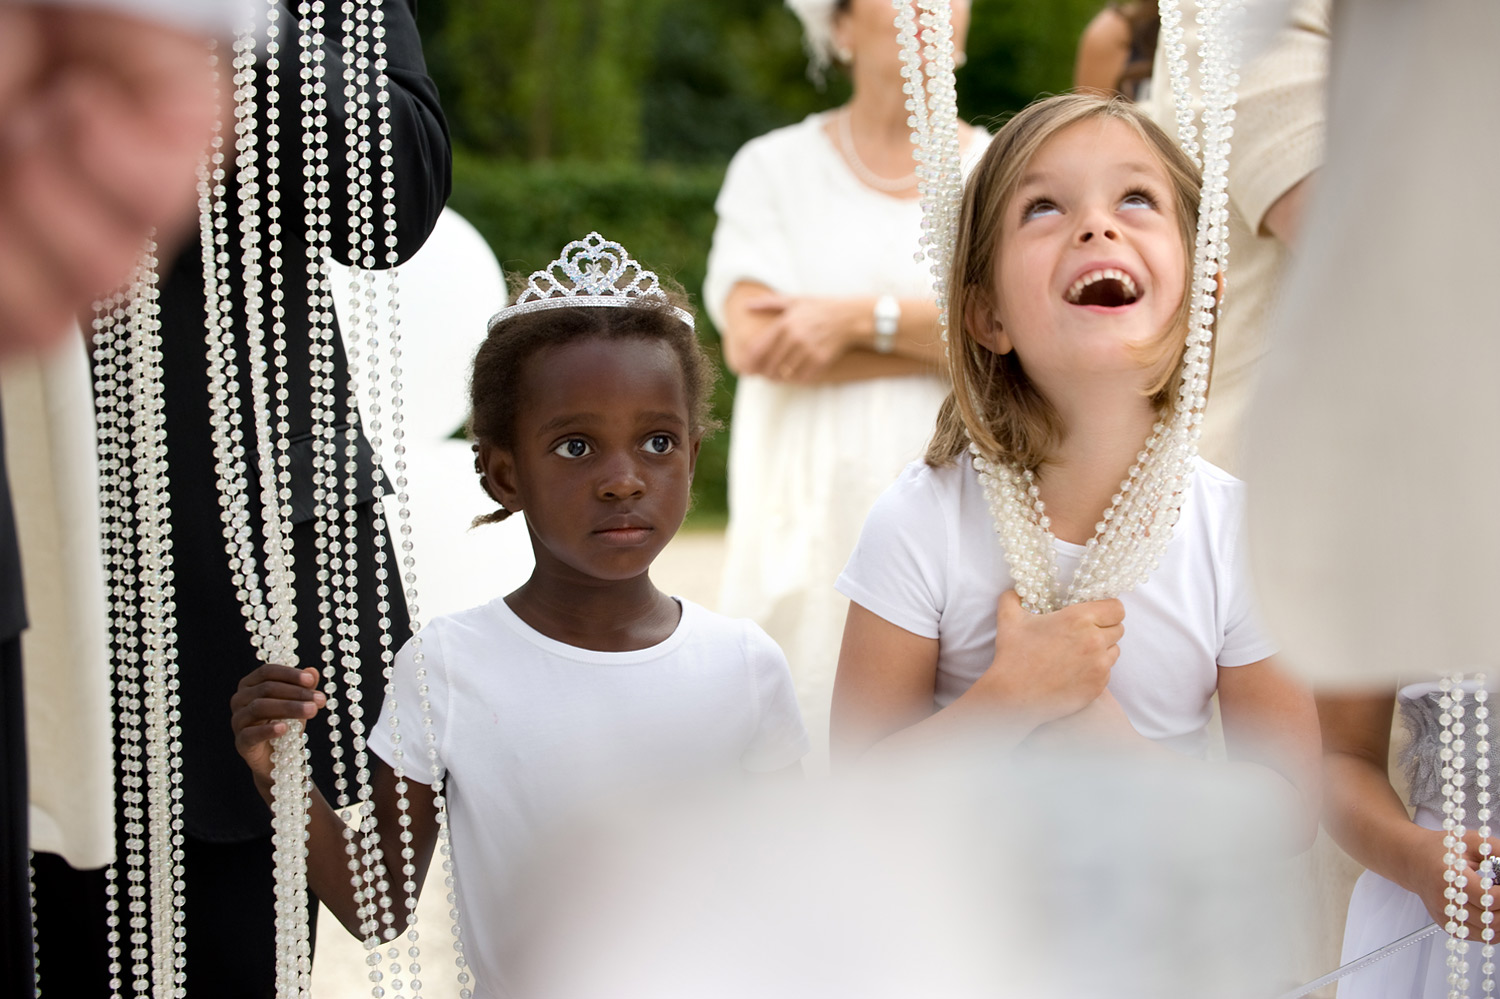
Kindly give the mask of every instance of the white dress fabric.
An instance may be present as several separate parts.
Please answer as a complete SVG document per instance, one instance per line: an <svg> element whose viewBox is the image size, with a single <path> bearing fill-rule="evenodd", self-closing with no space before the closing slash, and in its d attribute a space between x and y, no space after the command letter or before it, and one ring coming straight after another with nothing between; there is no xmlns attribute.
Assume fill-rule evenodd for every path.
<svg viewBox="0 0 1500 999"><path fill-rule="evenodd" d="M1250 423L1251 534L1265 615L1292 663L1327 685L1387 687L1420 671L1495 671L1500 665L1493 624L1500 601L1500 515L1500 344L1491 292L1500 269L1500 195L1492 177L1500 151L1491 96L1500 91L1500 63L1492 50L1500 32L1500 5L1479 0L1363 0L1339 5L1335 33L1327 157Z"/></svg>
<svg viewBox="0 0 1500 999"><path fill-rule="evenodd" d="M1206 757L1218 667L1236 667L1260 661L1276 651L1259 626L1242 554L1244 486L1230 475L1199 458L1170 543L1148 583L1121 597L1126 611L1125 630L1108 686L1139 733L1189 756ZM938 709L953 703L990 666L996 647L996 609L1000 596L1014 585L985 495L967 453L946 467L913 463L875 505L837 587L850 599L905 631L940 642L934 702ZM1058 540L1054 541L1060 578L1069 581L1077 568L1085 547Z"/></svg>
<svg viewBox="0 0 1500 999"><path fill-rule="evenodd" d="M847 603L832 587L872 503L908 463L923 452L948 385L937 373L812 386L783 385L754 375L739 378L731 426L727 552L720 611L755 620L781 645L788 658L819 758L825 753L829 707ZM716 204L718 219L708 263L703 302L721 330L725 299L736 282L756 282L791 296L933 298L929 264L916 262L921 214L918 201L892 198L866 187L853 175L824 131L826 112L749 141L733 158ZM978 132L965 157L970 165L984 148L985 133Z"/></svg>
<svg viewBox="0 0 1500 999"><path fill-rule="evenodd" d="M398 719L407 777L426 784L433 780L422 728L420 685L431 708L436 764L444 775L465 954L476 978L477 997L506 996L506 951L519 946L528 920L514 898L534 849L544 838L605 803L665 786L741 773L775 771L793 764L807 752L807 740L783 656L754 623L722 617L686 600L675 632L658 645L629 652L596 652L558 642L530 628L499 598L482 606L435 619L399 652L394 669L395 704L388 695L367 743L380 758L395 766L392 714ZM426 675L418 681L417 649Z"/></svg>
<svg viewBox="0 0 1500 999"><path fill-rule="evenodd" d="M9 359L0 375L3 399L5 447L20 550L29 626L21 636L25 683L31 848L60 855L78 870L105 866L115 858L113 757L107 587L101 553L92 379L81 333L75 331L49 357Z"/></svg>
<svg viewBox="0 0 1500 999"><path fill-rule="evenodd" d="M1351 962L1433 923L1419 896L1369 870L1356 882L1348 907L1341 964ZM1445 999L1449 997L1447 935L1436 933L1340 981L1337 999ZM1426 682L1405 686L1397 693L1401 714L1408 728L1413 730L1413 742L1406 755L1415 823L1427 829L1442 829L1441 796L1436 787L1438 714L1436 683ZM1471 943L1467 958L1470 967L1466 995L1482 996L1479 944Z"/></svg>

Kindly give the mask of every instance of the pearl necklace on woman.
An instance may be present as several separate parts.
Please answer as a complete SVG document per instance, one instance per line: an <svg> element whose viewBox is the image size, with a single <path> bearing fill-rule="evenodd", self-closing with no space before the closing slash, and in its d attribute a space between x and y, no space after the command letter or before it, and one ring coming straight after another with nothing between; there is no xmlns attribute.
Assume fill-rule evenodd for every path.
<svg viewBox="0 0 1500 999"><path fill-rule="evenodd" d="M852 109L846 106L837 116L837 131L841 151L851 170L864 185L884 193L897 193L910 190L916 186L918 178L915 171L899 177L889 178L877 174L868 167L859 155L854 138L852 124Z"/></svg>

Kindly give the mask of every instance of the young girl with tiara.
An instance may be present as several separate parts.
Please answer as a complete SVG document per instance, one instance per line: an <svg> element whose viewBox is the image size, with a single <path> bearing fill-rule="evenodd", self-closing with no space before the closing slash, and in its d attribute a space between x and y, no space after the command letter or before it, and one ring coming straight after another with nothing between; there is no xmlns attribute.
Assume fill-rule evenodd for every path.
<svg viewBox="0 0 1500 999"><path fill-rule="evenodd" d="M524 514L535 554L535 570L522 587L483 606L433 620L398 653L381 719L371 730L375 821L390 864L409 821L411 895L421 884L439 832L430 780L445 779L459 909L478 996L505 994L504 951L515 945L522 925L512 897L531 845L578 811L649 786L740 772L796 771L808 745L785 659L757 625L723 617L659 591L649 579L649 566L683 521L700 440L713 425L707 411L714 373L695 336L692 316L619 246L594 234L568 245L547 270L536 272L515 304L496 315L473 363L470 424L481 485L500 507L480 523ZM271 800L270 740L327 705L314 672L266 664L245 677L232 703L237 745L267 802ZM314 788L308 843L308 886L354 935L369 936L368 907L352 888L343 821ZM394 912L403 911L408 895L393 883ZM432 741L423 737L424 715L430 717ZM404 759L405 783L392 768Z"/></svg>
<svg viewBox="0 0 1500 999"><path fill-rule="evenodd" d="M978 727L1011 743L1161 745L1193 758L1207 755L1213 695L1218 693L1229 754L1269 765L1296 790L1307 839L1315 828L1318 758L1317 723L1310 695L1280 672L1256 619L1241 550L1243 486L1200 458L1171 466L1171 416L1180 404L1200 181L1196 167L1161 129L1125 102L1065 94L1041 100L1015 116L996 136L964 188L947 294L953 325L948 354L955 389L945 404L924 463L910 465L874 508L838 586L852 601L836 681L832 735L836 761L926 744Z"/></svg>

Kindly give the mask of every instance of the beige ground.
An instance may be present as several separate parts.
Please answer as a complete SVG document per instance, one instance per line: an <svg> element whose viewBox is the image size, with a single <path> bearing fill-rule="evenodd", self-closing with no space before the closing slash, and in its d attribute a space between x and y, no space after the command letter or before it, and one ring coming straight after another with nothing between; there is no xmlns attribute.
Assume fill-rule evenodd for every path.
<svg viewBox="0 0 1500 999"><path fill-rule="evenodd" d="M1304 981L1333 968L1338 959L1345 909L1352 884L1360 869L1322 834L1315 849L1299 863L1305 874L1306 904L1312 912ZM656 561L652 576L663 590L714 608L724 556L722 532L704 531L681 534ZM313 993L317 999L363 999L371 994L364 948L324 911L320 915ZM458 995L444 889L440 872L427 883L418 910L418 926L424 928L422 935L421 977L424 994L445 999ZM1331 988L1316 994L1316 999L1331 999L1335 991ZM381 958L382 970L389 971L389 959Z"/></svg>

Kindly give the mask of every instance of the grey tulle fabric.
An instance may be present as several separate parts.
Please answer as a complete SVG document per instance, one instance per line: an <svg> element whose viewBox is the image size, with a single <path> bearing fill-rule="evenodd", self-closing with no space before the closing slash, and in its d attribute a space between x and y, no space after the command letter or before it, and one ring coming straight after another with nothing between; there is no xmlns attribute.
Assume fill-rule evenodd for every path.
<svg viewBox="0 0 1500 999"><path fill-rule="evenodd" d="M1410 742L1401 753L1400 760L1409 784L1408 802L1414 807L1425 807L1441 815L1443 807L1441 749L1440 692L1434 691L1411 699L1399 698L1402 719L1411 736ZM1477 825L1476 779L1479 772L1472 734L1466 739L1467 749L1464 755L1465 824L1471 828ZM1496 728L1490 743L1488 772L1493 780L1500 779L1500 727ZM1500 783L1494 783L1492 793L1495 798L1492 807L1496 814L1495 824L1500 825ZM1471 721L1473 701L1468 700L1469 716Z"/></svg>

